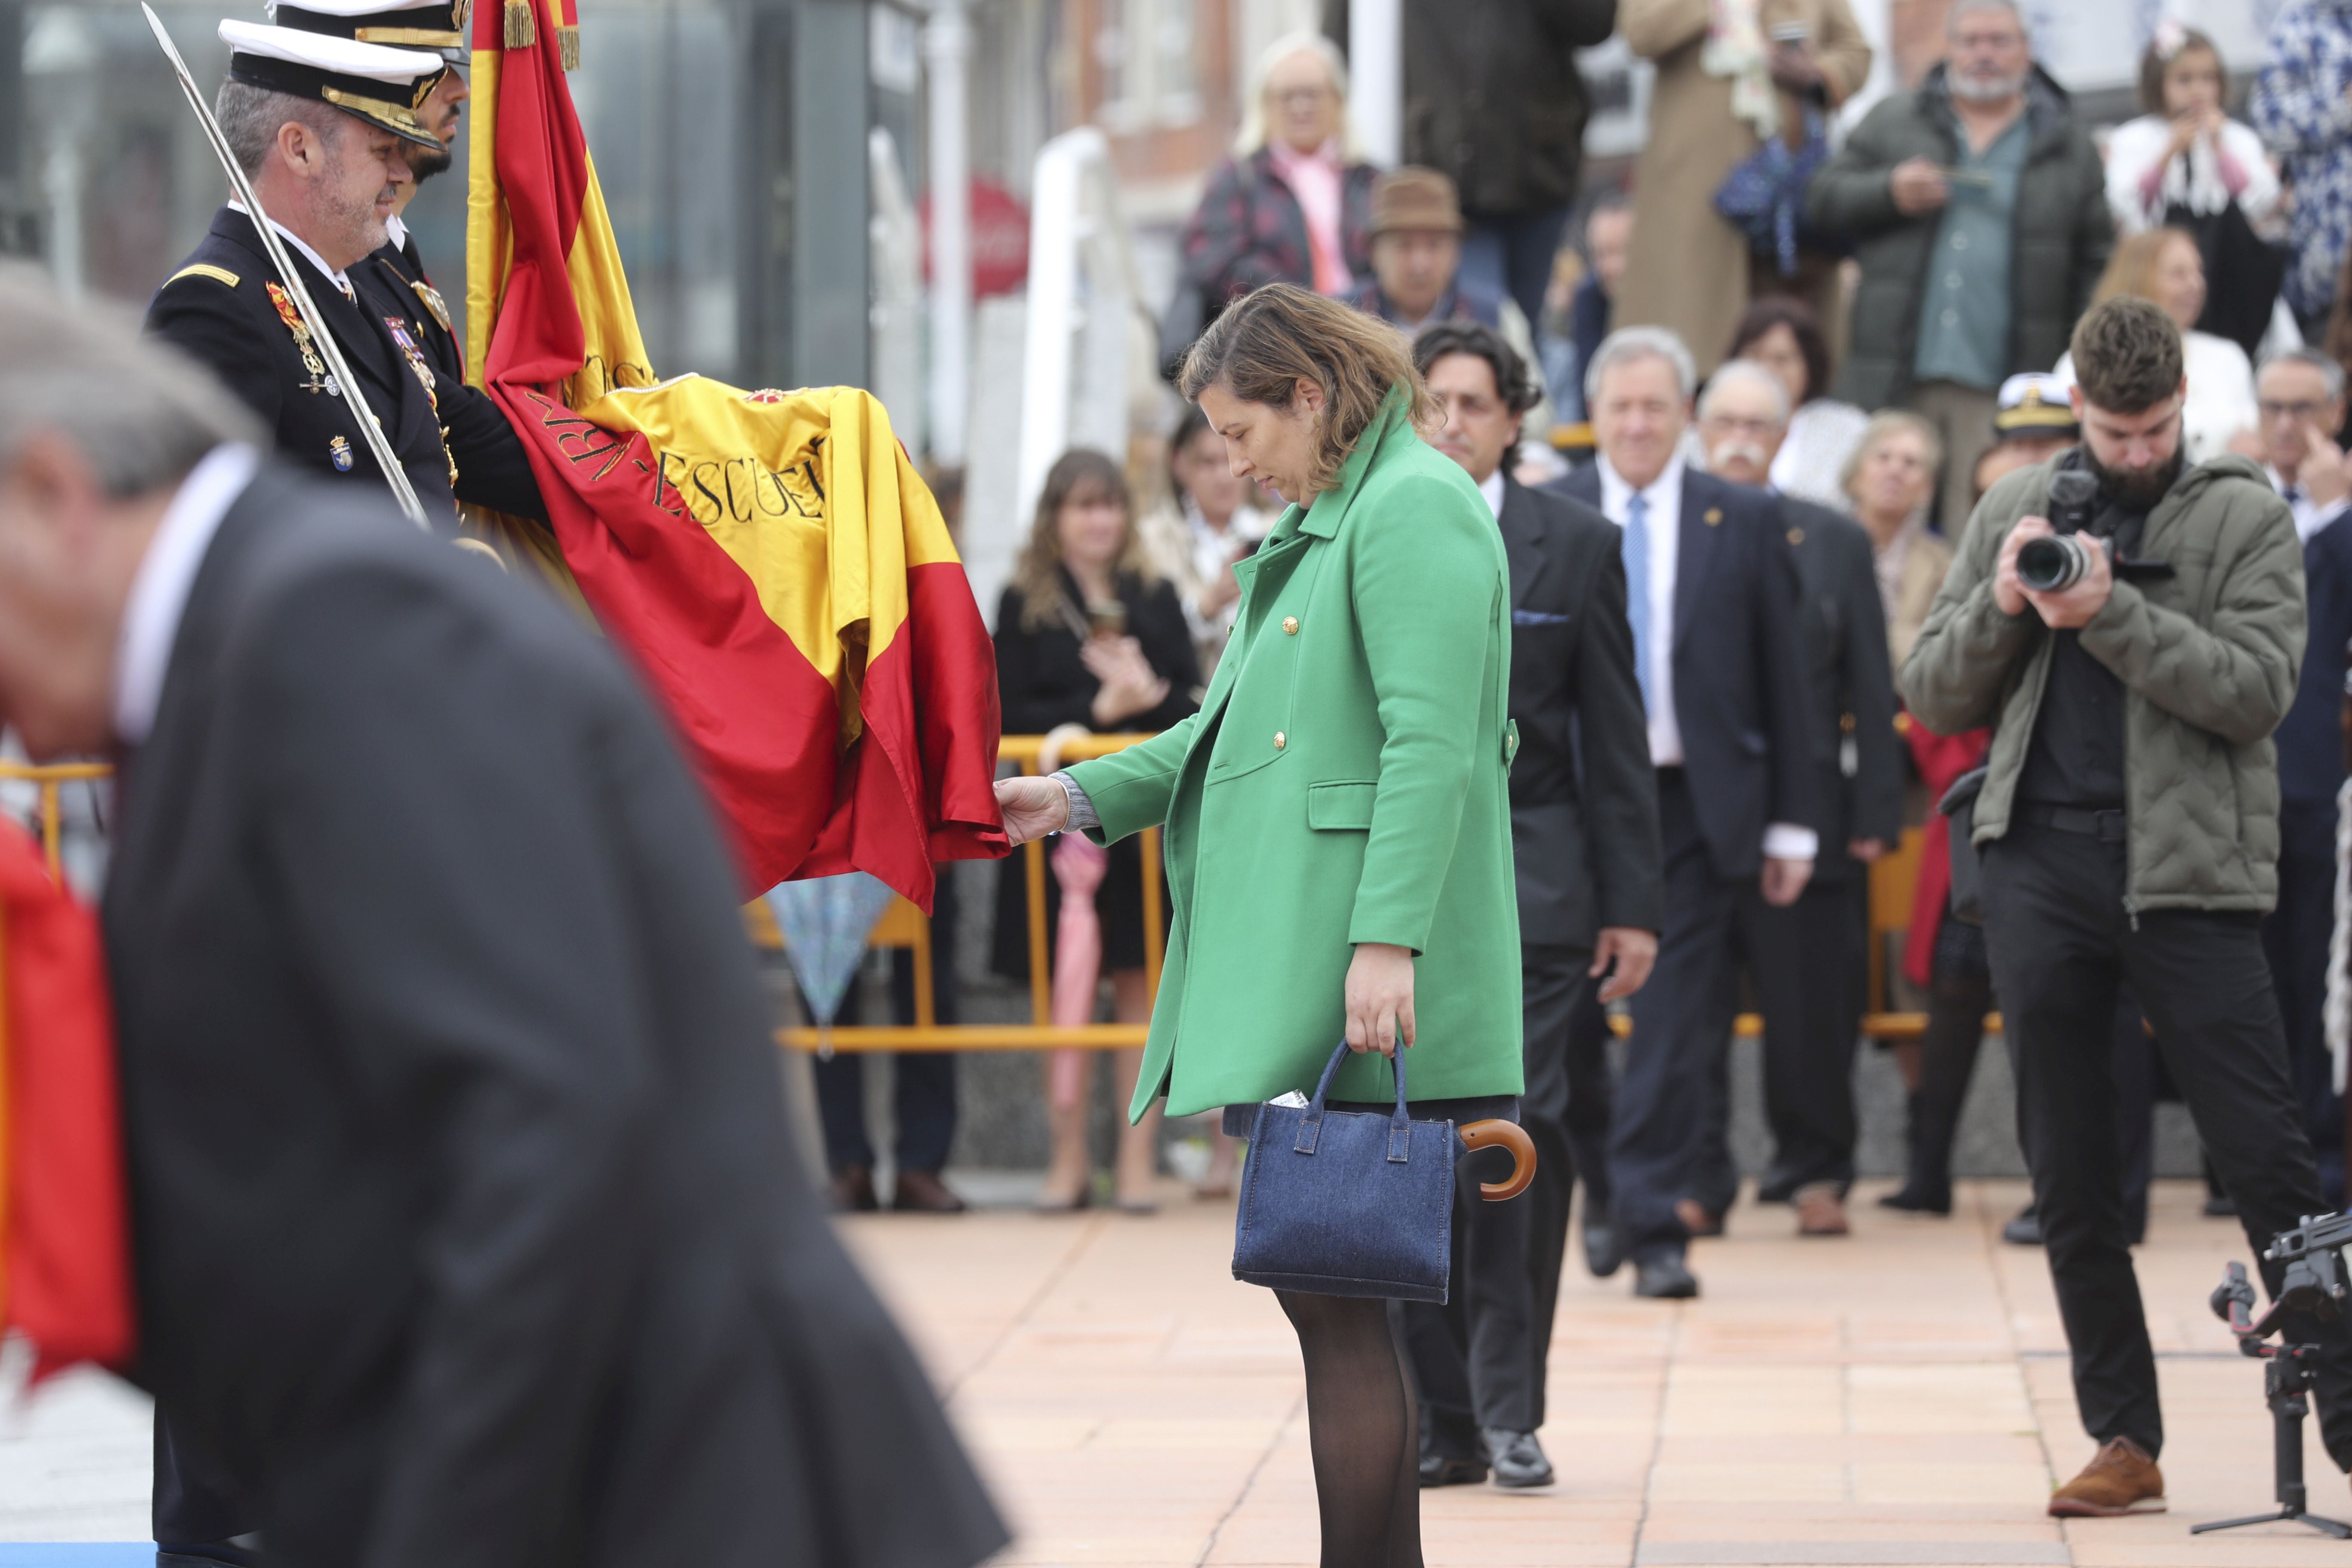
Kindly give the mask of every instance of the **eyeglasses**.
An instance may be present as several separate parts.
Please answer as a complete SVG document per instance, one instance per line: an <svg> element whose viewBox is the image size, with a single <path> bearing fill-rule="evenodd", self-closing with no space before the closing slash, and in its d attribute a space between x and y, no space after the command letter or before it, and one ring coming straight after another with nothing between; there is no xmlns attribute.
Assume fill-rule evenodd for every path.
<svg viewBox="0 0 2352 1568"><path fill-rule="evenodd" d="M1323 86L1305 86L1276 91L1270 95L1276 105L1284 109L1318 106L1332 95L1330 88Z"/></svg>
<svg viewBox="0 0 2352 1568"><path fill-rule="evenodd" d="M2326 405L2317 401L2282 402L2264 400L2258 402L2258 415L2265 423L2290 417L2298 422L2315 420L2326 411Z"/></svg>

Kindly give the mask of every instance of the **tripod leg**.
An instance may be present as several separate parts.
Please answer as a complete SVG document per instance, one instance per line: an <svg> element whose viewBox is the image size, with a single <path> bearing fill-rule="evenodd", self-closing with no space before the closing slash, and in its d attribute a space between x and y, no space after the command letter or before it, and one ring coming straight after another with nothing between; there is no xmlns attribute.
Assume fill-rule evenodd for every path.
<svg viewBox="0 0 2352 1568"><path fill-rule="evenodd" d="M2275 1495L2284 1517L2303 1516L2307 1503L2301 1428L2308 1408L2305 1399L2299 1392L2275 1394L2270 1402L2274 1416L2274 1451Z"/></svg>
<svg viewBox="0 0 2352 1568"><path fill-rule="evenodd" d="M2190 1534L2197 1534L2311 1517L2279 1510L2255 1516L2250 1516L2191 1526Z"/></svg>

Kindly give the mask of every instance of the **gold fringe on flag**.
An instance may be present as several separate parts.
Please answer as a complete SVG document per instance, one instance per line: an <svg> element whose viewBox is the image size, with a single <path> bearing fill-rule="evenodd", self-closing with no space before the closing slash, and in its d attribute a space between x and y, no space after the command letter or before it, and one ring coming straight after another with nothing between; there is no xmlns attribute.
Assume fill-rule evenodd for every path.
<svg viewBox="0 0 2352 1568"><path fill-rule="evenodd" d="M562 68L566 72L576 71L580 65L580 30L577 25L562 25L557 28L559 46Z"/></svg>
<svg viewBox="0 0 2352 1568"><path fill-rule="evenodd" d="M505 48L517 49L533 47L537 43L535 11L530 0L505 0L503 17Z"/></svg>

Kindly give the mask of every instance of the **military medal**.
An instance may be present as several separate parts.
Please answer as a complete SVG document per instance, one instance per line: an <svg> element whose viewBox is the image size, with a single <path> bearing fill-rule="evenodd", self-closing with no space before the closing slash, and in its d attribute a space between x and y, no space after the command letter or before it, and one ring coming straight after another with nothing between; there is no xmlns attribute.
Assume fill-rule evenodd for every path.
<svg viewBox="0 0 2352 1568"><path fill-rule="evenodd" d="M452 317L442 295L428 282L411 280L410 287L446 332L455 335Z"/></svg>
<svg viewBox="0 0 2352 1568"><path fill-rule="evenodd" d="M337 435L329 441L329 451L331 463L338 472L350 472L353 465L354 458L349 440L344 436Z"/></svg>
<svg viewBox="0 0 2352 1568"><path fill-rule="evenodd" d="M310 379L300 386L301 390L341 396L341 389L328 374L312 341L310 332L288 294L277 281L267 281L265 287L282 321L286 325L297 345ZM348 468L348 458L341 466Z"/></svg>
<svg viewBox="0 0 2352 1568"><path fill-rule="evenodd" d="M437 386L436 379L415 340L407 330L404 321L400 318L388 317L383 319L391 336L404 356L427 394L428 399L436 416L438 411ZM449 429L439 426L451 487L454 491L458 477L458 469L448 446Z"/></svg>

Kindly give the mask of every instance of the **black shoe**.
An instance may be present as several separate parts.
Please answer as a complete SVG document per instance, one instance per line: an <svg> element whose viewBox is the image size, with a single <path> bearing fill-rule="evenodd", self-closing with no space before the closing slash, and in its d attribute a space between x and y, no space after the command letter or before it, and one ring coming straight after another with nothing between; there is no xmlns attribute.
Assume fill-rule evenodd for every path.
<svg viewBox="0 0 2352 1568"><path fill-rule="evenodd" d="M1901 1212L1931 1215L1948 1218L1951 1211L1951 1195L1948 1188L1939 1194L1922 1194L1907 1184L1901 1189L1881 1195L1877 1201L1878 1206Z"/></svg>
<svg viewBox="0 0 2352 1568"><path fill-rule="evenodd" d="M2023 1247L2041 1247L2044 1241L2036 1209L2030 1204L2003 1226L2001 1234L2004 1242Z"/></svg>
<svg viewBox="0 0 2352 1568"><path fill-rule="evenodd" d="M1798 1189L1809 1184L1800 1175L1784 1170L1768 1170L1759 1180L1755 1198L1759 1204L1781 1205L1791 1203Z"/></svg>
<svg viewBox="0 0 2352 1568"><path fill-rule="evenodd" d="M1486 1446L1492 1458L1494 1484L1503 1488L1529 1488L1551 1485L1555 1479L1553 1468L1533 1434L1492 1427L1482 1429Z"/></svg>
<svg viewBox="0 0 2352 1568"><path fill-rule="evenodd" d="M1475 1459L1443 1457L1425 1453L1419 1461L1419 1485L1424 1489L1481 1483L1486 1479L1488 1472L1486 1465Z"/></svg>
<svg viewBox="0 0 2352 1568"><path fill-rule="evenodd" d="M1582 1245L1589 1272L1596 1279L1605 1279L1613 1275L1625 1263L1625 1257L1612 1220L1605 1211L1596 1219L1588 1216L1582 1227Z"/></svg>
<svg viewBox="0 0 2352 1568"><path fill-rule="evenodd" d="M867 1213L878 1211L879 1205L869 1168L862 1165L843 1166L833 1173L829 1192L831 1205L835 1213Z"/></svg>
<svg viewBox="0 0 2352 1568"><path fill-rule="evenodd" d="M2238 1217L2238 1209L2233 1200L2225 1194L2214 1193L2209 1194L2202 1206L2201 1213L2204 1217L2215 1219L2230 1219Z"/></svg>
<svg viewBox="0 0 2352 1568"><path fill-rule="evenodd" d="M1650 1299L1691 1299L1699 1295L1699 1283L1678 1256L1664 1255L1635 1260L1636 1276L1633 1291L1637 1297Z"/></svg>

